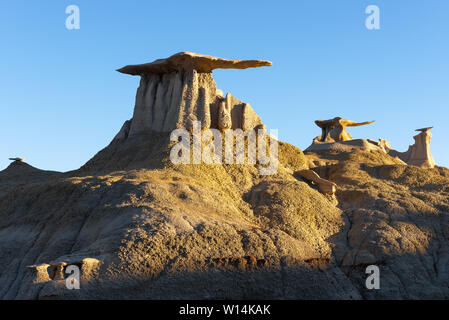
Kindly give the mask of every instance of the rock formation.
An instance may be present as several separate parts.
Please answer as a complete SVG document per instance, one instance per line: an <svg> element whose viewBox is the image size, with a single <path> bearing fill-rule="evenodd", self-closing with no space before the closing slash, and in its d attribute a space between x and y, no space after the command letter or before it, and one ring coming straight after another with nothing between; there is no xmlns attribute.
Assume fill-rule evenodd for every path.
<svg viewBox="0 0 449 320"><path fill-rule="evenodd" d="M17 162L22 162L26 159L24 158L16 157L14 158L9 158L9 160Z"/></svg>
<svg viewBox="0 0 449 320"><path fill-rule="evenodd" d="M409 149L405 152L398 152L394 150L389 151L389 154L393 156L397 156L407 164L417 166L423 168L433 168L435 165L435 163L430 150L430 141L432 137L430 130L434 127L425 127L427 128L416 129L415 131L421 132L413 137L415 141L414 145L409 146Z"/></svg>
<svg viewBox="0 0 449 320"><path fill-rule="evenodd" d="M316 125L322 129L322 133L321 137L319 137L317 142L326 142L347 141L353 139L351 135L346 131L346 127L350 126L351 127L366 125L376 121L373 121L358 123L338 117L333 118L335 119L325 120L315 120Z"/></svg>
<svg viewBox="0 0 449 320"><path fill-rule="evenodd" d="M185 53L144 67L132 66L124 70L142 77L134 117L126 122L118 136L81 169L65 173L43 172L23 162L14 161L8 168L0 172L0 299L312 299L449 299L449 169L437 166L431 170L407 165L386 153L391 147L383 139L378 142L365 139L316 143L322 150L305 154L295 146L279 141L279 169L275 175L260 177L257 165L173 165L165 160L169 129L184 126L194 119L201 119L204 127L224 128L257 126L251 115L241 118L249 109L238 105L231 95L223 96L211 80L210 73L213 67L245 67L263 64L252 62L235 62ZM379 290L368 290L366 267L372 263L380 268L381 286ZM68 290L65 286L67 269L72 265L79 266L81 290ZM338 192L331 198L312 188L294 173L301 172L304 178L316 182L322 191L335 191L333 183L338 184Z"/></svg>
<svg viewBox="0 0 449 320"><path fill-rule="evenodd" d="M133 75L137 75L141 77L140 85L137 91L133 118L124 124L116 139L125 139L129 136L133 136L145 132L170 132L177 128L191 129L193 121L201 121L202 128L233 129L240 128L247 131L263 123L248 103L241 102L229 93L224 98L222 91L217 89L215 82L212 77L212 70L219 68L230 68L241 69L264 66L271 66L271 62L260 60L230 60L187 52L182 52L165 59L160 59L150 63L137 65L129 65L117 70L122 73Z"/></svg>
<svg viewBox="0 0 449 320"><path fill-rule="evenodd" d="M311 170L300 170L295 172L295 175L298 175L303 178L307 180L312 182L317 185L321 193L333 195L336 191L337 185L334 183L325 179L322 179L315 171Z"/></svg>
<svg viewBox="0 0 449 320"><path fill-rule="evenodd" d="M332 150L342 152L348 152L356 149L369 151L373 150L386 152L389 147L389 143L381 138L377 141L366 139L353 139L351 135L347 132L346 127L352 127L365 125L373 123L374 121L365 122L359 123L344 119L337 117L329 120L316 120L315 124L323 130L321 136L314 138L312 144L304 151L309 151L313 152L326 150L327 151Z"/></svg>

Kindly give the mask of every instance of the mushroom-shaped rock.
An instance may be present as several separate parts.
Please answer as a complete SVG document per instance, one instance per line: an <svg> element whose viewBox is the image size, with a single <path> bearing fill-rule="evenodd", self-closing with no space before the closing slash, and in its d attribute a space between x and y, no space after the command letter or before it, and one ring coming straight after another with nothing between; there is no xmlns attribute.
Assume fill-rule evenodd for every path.
<svg viewBox="0 0 449 320"><path fill-rule="evenodd" d="M22 162L26 159L25 158L17 157L13 158L9 158L9 160L17 162Z"/></svg>
<svg viewBox="0 0 449 320"><path fill-rule="evenodd" d="M311 170L300 170L295 172L295 175L297 175L307 180L312 182L316 185L317 185L320 192L325 194L329 194L331 195L335 193L337 188L336 184L328 180L321 178L315 171Z"/></svg>
<svg viewBox="0 0 449 320"><path fill-rule="evenodd" d="M417 166L423 168L434 168L435 164L430 148L430 142L432 135L430 131L433 127L425 127L427 128L415 129L420 133L414 136L415 143L409 147L409 149L405 152L399 152L392 150L388 153L393 156L397 156L407 164Z"/></svg>
<svg viewBox="0 0 449 320"><path fill-rule="evenodd" d="M212 70L219 68L226 69L241 69L265 66L272 66L271 62L263 60L231 60L188 52L182 52L165 59L160 59L147 64L129 65L117 70L122 73L141 76L140 86L137 91L133 118L126 123L115 139L120 140L125 140L129 137L152 132L170 132L176 128L191 129L194 121L200 121L202 129L212 128L217 129L239 128L252 129L262 124L261 120L253 110L250 105L238 100L229 93L224 97L222 91L217 89L216 84L212 76Z"/></svg>
<svg viewBox="0 0 449 320"><path fill-rule="evenodd" d="M351 135L346 131L346 127L352 127L366 125L372 123L376 121L370 121L358 123L350 120L343 119L340 117L336 117L329 120L315 120L316 125L322 129L322 133L321 137L317 138L317 142L326 142L347 141L353 139Z"/></svg>

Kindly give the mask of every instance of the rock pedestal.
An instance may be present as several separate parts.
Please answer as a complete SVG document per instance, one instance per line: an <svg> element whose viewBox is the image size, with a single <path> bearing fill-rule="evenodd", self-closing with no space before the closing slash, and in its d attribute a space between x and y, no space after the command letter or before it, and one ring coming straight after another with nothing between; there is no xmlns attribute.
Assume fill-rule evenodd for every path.
<svg viewBox="0 0 449 320"><path fill-rule="evenodd" d="M416 166L423 168L432 168L435 166L435 162L431 153L430 146L430 141L432 137L430 130L434 127L428 127L426 128L418 129L415 131L421 132L413 137L415 141L415 145L411 145L407 151L402 153L392 150L389 153L390 155L397 156L402 160L408 164Z"/></svg>
<svg viewBox="0 0 449 320"><path fill-rule="evenodd" d="M360 126L369 124L375 122L373 121L358 123L338 117L328 120L315 120L316 125L322 129L322 133L321 137L317 137L314 141L314 143L325 142L347 141L353 139L351 135L346 131L346 126Z"/></svg>
<svg viewBox="0 0 449 320"><path fill-rule="evenodd" d="M118 70L120 72L141 77L140 85L137 91L133 118L125 123L115 139L123 139L144 132L170 132L175 129L180 128L191 129L194 121L201 121L202 128L229 129L227 128L248 130L262 124L261 120L254 111L249 104L240 101L228 93L224 98L221 91L217 89L216 84L212 76L212 70L218 68L233 68L242 69L252 67L269 66L272 62L260 60L230 60L186 52L182 52L165 59L160 59L148 64L126 66Z"/></svg>

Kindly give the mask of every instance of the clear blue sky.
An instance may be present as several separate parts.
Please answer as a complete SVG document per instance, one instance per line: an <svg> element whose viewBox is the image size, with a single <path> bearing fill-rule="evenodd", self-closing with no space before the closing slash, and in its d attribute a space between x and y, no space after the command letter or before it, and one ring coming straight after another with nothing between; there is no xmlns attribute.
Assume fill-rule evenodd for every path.
<svg viewBox="0 0 449 320"><path fill-rule="evenodd" d="M320 132L312 121L340 116L356 121L378 120L367 127L352 128L350 132L356 138L388 139L396 150L405 151L413 141L414 129L433 125L432 152L437 163L449 167L449 0L372 0L242 1L102 1L98 0L40 1L2 0L0 4L0 34L2 46L0 52L0 100L1 116L0 169L7 167L9 156L24 156L31 165L44 169L66 171L78 168L109 143L125 121L132 116L138 78L117 73L115 69L128 64L149 62L183 50L235 59L256 58L271 60L274 67L242 70L215 70L214 76L219 88L252 105L269 128L278 128L280 139L305 149ZM79 5L81 13L81 30L67 30L65 7L71 4ZM380 8L380 30L370 31L365 28L365 8L372 3Z"/></svg>

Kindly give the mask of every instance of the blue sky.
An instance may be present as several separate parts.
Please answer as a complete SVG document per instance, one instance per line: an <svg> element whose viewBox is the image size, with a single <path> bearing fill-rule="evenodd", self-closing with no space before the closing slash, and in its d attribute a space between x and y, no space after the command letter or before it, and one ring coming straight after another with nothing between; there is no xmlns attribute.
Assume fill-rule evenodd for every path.
<svg viewBox="0 0 449 320"><path fill-rule="evenodd" d="M438 165L449 166L449 127L449 4L448 0L342 1L329 0L285 1L116 1L9 1L1 0L0 5L0 65L0 102L2 125L0 129L0 170L9 165L8 156L24 156L31 165L44 169L66 171L78 168L109 143L124 122L132 116L138 78L118 73L115 69L130 64L149 62L182 51L188 51L234 59L265 59L273 61L272 67L242 70L214 70L214 77L219 88L252 105L268 127L279 129L279 138L304 150L321 131L312 121L340 116L355 121L377 120L373 125L349 129L354 138L387 139L398 151L405 151L413 141L414 129L433 125L432 153ZM81 16L80 30L67 30L65 8L72 4L79 5ZM365 7L376 4L380 9L380 30L365 29Z"/></svg>

